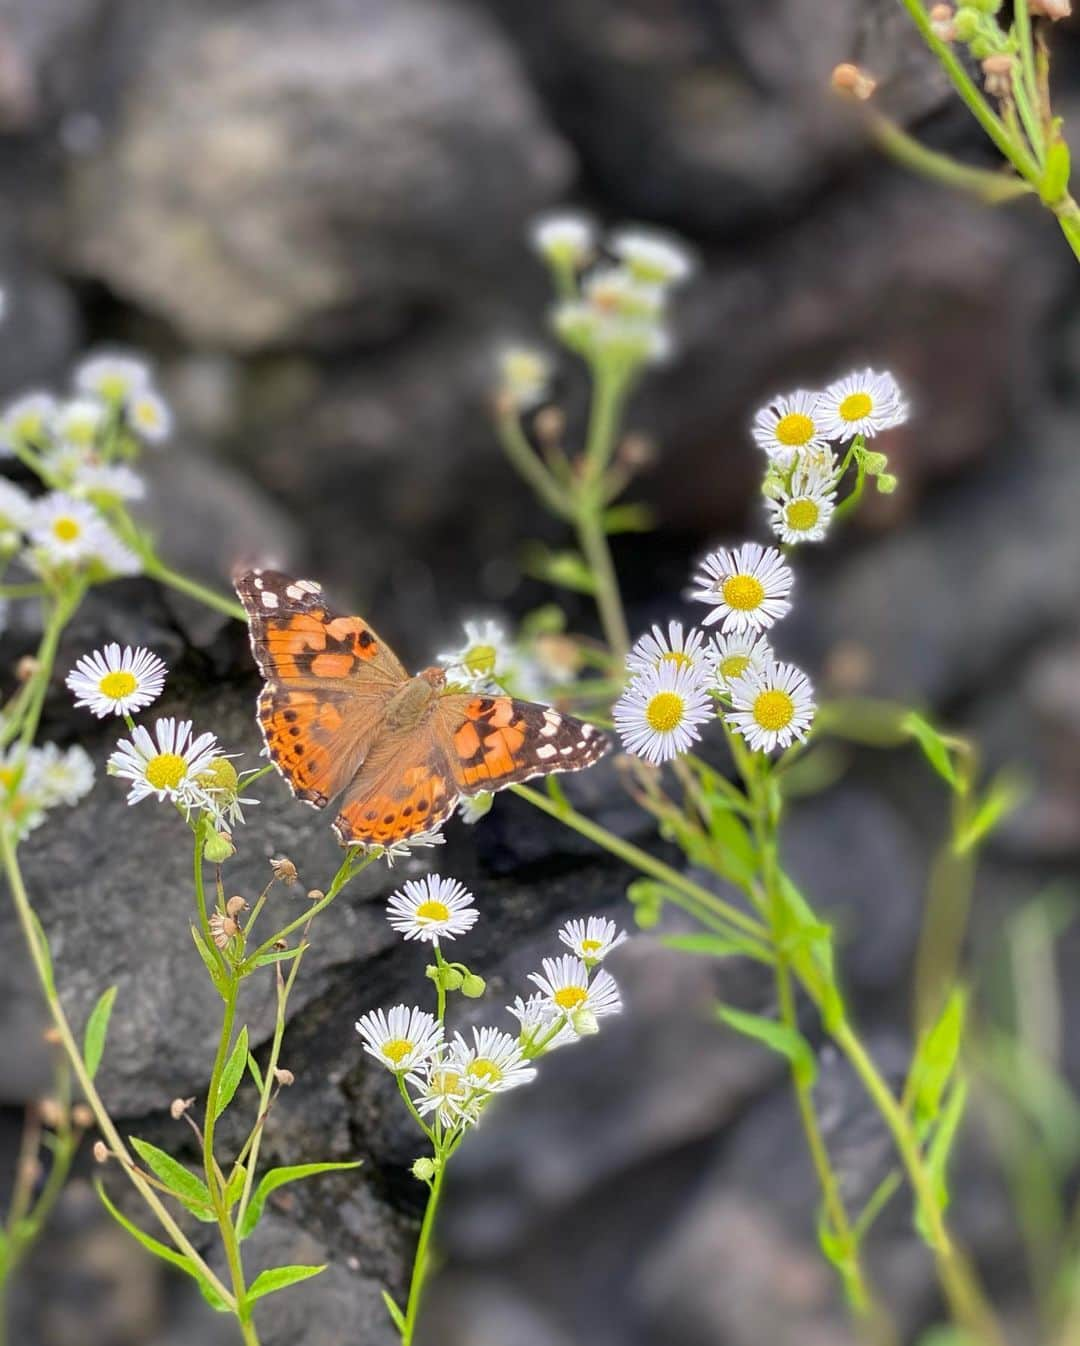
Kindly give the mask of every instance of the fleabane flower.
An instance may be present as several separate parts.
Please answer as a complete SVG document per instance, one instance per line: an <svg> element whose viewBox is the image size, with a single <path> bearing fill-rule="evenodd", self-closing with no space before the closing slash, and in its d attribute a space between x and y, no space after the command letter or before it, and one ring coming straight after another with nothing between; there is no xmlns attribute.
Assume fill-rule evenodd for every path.
<svg viewBox="0 0 1080 1346"><path fill-rule="evenodd" d="M804 390L798 390L792 393L774 398L755 413L751 432L755 441L769 456L782 462L790 462L797 451L826 447L828 437L825 432L820 409L820 393Z"/></svg>
<svg viewBox="0 0 1080 1346"><path fill-rule="evenodd" d="M685 634L681 621L669 621L666 636L660 625L654 625L651 631L638 639L628 654L626 661L627 669L636 674L658 669L666 665L700 670L704 667L703 652L704 633L694 628Z"/></svg>
<svg viewBox="0 0 1080 1346"><path fill-rule="evenodd" d="M613 707L613 722L626 751L658 765L685 753L700 736L698 726L714 717L714 710L699 669L667 663L636 676Z"/></svg>
<svg viewBox="0 0 1080 1346"><path fill-rule="evenodd" d="M425 1061L422 1072L410 1073L405 1077L414 1094L414 1100L421 1117L436 1113L440 1125L448 1129L474 1124L478 1120L482 1099L467 1083L457 1062L443 1052L438 1052Z"/></svg>
<svg viewBox="0 0 1080 1346"><path fill-rule="evenodd" d="M427 940L437 945L442 938L453 938L468 931L478 919L472 894L457 880L429 874L422 879L406 881L402 889L391 896L387 906L389 924L408 939Z"/></svg>
<svg viewBox="0 0 1080 1346"><path fill-rule="evenodd" d="M380 1009L362 1016L354 1026L363 1039L366 1051L388 1069L397 1074L414 1069L434 1054L443 1041L443 1027L431 1014L418 1008L399 1004L390 1009L388 1013Z"/></svg>
<svg viewBox="0 0 1080 1346"><path fill-rule="evenodd" d="M153 794L159 801L171 798L187 809L200 805L204 798L198 779L220 753L216 737L208 732L193 737L192 722L163 718L156 721L153 735L142 725L136 726L130 740L121 740L107 762L109 773L132 782L127 798L128 804L134 804Z"/></svg>
<svg viewBox="0 0 1080 1346"><path fill-rule="evenodd" d="M778 484L769 492L766 502L770 525L782 542L789 545L806 542L816 542L824 540L835 508L836 482L832 473L809 467L805 469L798 467L792 472L789 485Z"/></svg>
<svg viewBox="0 0 1080 1346"><path fill-rule="evenodd" d="M41 768L44 764L43 749L31 747L24 755L16 745L0 756L0 813L13 829L17 838L22 839L46 820L46 806L40 783Z"/></svg>
<svg viewBox="0 0 1080 1346"><path fill-rule="evenodd" d="M54 744L42 745L31 774L34 787L45 809L60 804L72 806L79 802L93 787L95 776L93 763L86 751L76 744L63 751Z"/></svg>
<svg viewBox="0 0 1080 1346"><path fill-rule="evenodd" d="M437 659L454 677L473 687L486 686L509 674L513 660L513 647L500 624L492 620L465 622L465 642L459 649L438 654Z"/></svg>
<svg viewBox="0 0 1080 1346"><path fill-rule="evenodd" d="M529 234L531 244L551 265L577 268L583 266L592 256L595 246L595 229L591 220L583 214L565 212L541 217L531 224Z"/></svg>
<svg viewBox="0 0 1080 1346"><path fill-rule="evenodd" d="M752 750L769 752L777 748L786 748L795 740L804 740L811 725L815 708L812 685L804 672L790 663L776 663L763 673L751 672L731 684L732 710L726 717L727 723L744 737Z"/></svg>
<svg viewBox="0 0 1080 1346"><path fill-rule="evenodd" d="M490 812L494 801L494 794L490 792L482 792L474 796L462 796L459 801L456 814L465 825L475 825Z"/></svg>
<svg viewBox="0 0 1080 1346"><path fill-rule="evenodd" d="M143 647L121 647L116 643L111 643L80 658L66 678L66 686L75 694L75 706L88 708L96 717L103 718L109 715L130 715L150 705L161 693L167 672L166 664L157 656Z"/></svg>
<svg viewBox="0 0 1080 1346"><path fill-rule="evenodd" d="M659 285L645 282L626 267L604 267L591 272L583 286L584 297L592 307L603 314L654 321L661 317L664 306L664 291Z"/></svg>
<svg viewBox="0 0 1080 1346"><path fill-rule="evenodd" d="M359 841L350 841L346 844L351 848L373 854L378 858L386 861L388 867L392 868L397 860L409 858L415 850L445 844L445 836L443 832L444 819L432 827L388 844Z"/></svg>
<svg viewBox="0 0 1080 1346"><path fill-rule="evenodd" d="M78 563L91 557L100 546L105 526L92 506L86 502L60 492L53 492L36 501L30 532L31 543L42 550L47 560L54 564Z"/></svg>
<svg viewBox="0 0 1080 1346"><path fill-rule="evenodd" d="M578 919L570 921L559 930L559 938L578 958L588 965L598 963L627 939L625 931L620 931L614 922L606 918L593 916L584 920Z"/></svg>
<svg viewBox="0 0 1080 1346"><path fill-rule="evenodd" d="M107 409L104 403L96 398L85 397L72 399L61 406L56 416L56 430L60 439L83 449L93 449L107 416Z"/></svg>
<svg viewBox="0 0 1080 1346"><path fill-rule="evenodd" d="M677 284L687 279L693 273L694 263L691 254L679 241L660 232L636 228L624 228L613 233L608 240L608 245L613 254L619 258L637 281L647 284L665 287Z"/></svg>
<svg viewBox="0 0 1080 1346"><path fill-rule="evenodd" d="M520 1028L519 1041L524 1050L534 1052L541 1049L545 1051L577 1041L577 1035L548 997L540 992L535 992L526 999L516 997L513 1004L507 1007L509 1013L519 1020Z"/></svg>
<svg viewBox="0 0 1080 1346"><path fill-rule="evenodd" d="M615 980L602 968L590 977L589 970L581 959L570 955L562 955L554 959L546 958L542 960L542 973L531 973L529 977L552 1007L580 1032L576 1025L587 1015L598 1018L620 1012L623 1007Z"/></svg>
<svg viewBox="0 0 1080 1346"><path fill-rule="evenodd" d="M70 488L72 494L90 499L100 504L109 505L142 499L145 494L145 485L142 478L130 468L122 464L111 464L88 462L75 467Z"/></svg>
<svg viewBox="0 0 1080 1346"><path fill-rule="evenodd" d="M500 349L497 356L500 392L518 409L527 409L544 400L547 396L552 374L552 363L544 352L528 347L510 345Z"/></svg>
<svg viewBox="0 0 1080 1346"><path fill-rule="evenodd" d="M795 576L777 549L747 542L737 550L722 548L705 556L693 581L698 587L689 594L692 599L710 604L713 610L703 619L705 626L721 621L723 631L763 630L770 627L790 610L789 597Z"/></svg>
<svg viewBox="0 0 1080 1346"><path fill-rule="evenodd" d="M213 820L215 829L229 831L244 823L243 806L255 805L260 802L255 798L242 797L240 792L249 776L242 780L228 755L220 754L213 758L206 768L197 775L196 782L201 795L201 804Z"/></svg>
<svg viewBox="0 0 1080 1346"><path fill-rule="evenodd" d="M890 373L865 369L850 374L829 385L818 399L817 416L827 438L845 442L859 435L870 438L905 421L908 415L908 407L894 378Z"/></svg>
<svg viewBox="0 0 1080 1346"><path fill-rule="evenodd" d="M54 432L57 409L56 397L44 392L34 392L20 397L8 405L0 418L0 451L9 457L16 446L42 449L50 443Z"/></svg>
<svg viewBox="0 0 1080 1346"><path fill-rule="evenodd" d="M34 517L34 503L24 491L13 483L4 479L0 479L0 550L11 551L20 546L22 536L31 527Z"/></svg>
<svg viewBox="0 0 1080 1346"><path fill-rule="evenodd" d="M473 1026L473 1043L470 1048L460 1034L455 1034L448 1060L454 1064L468 1087L486 1094L502 1092L530 1082L536 1077L536 1070L529 1065L517 1040L509 1034L494 1028Z"/></svg>
<svg viewBox="0 0 1080 1346"><path fill-rule="evenodd" d="M151 444L159 444L165 441L171 433L173 422L172 413L168 405L160 395L150 390L142 390L130 398L127 407L127 424L141 439Z"/></svg>
<svg viewBox="0 0 1080 1346"><path fill-rule="evenodd" d="M716 635L705 653L715 684L720 691L727 691L732 683L750 672L763 673L775 662L775 656L767 639L750 630Z"/></svg>
<svg viewBox="0 0 1080 1346"><path fill-rule="evenodd" d="M126 406L149 389L151 380L149 366L137 357L116 353L102 353L85 359L75 370L74 379L77 389L114 406Z"/></svg>

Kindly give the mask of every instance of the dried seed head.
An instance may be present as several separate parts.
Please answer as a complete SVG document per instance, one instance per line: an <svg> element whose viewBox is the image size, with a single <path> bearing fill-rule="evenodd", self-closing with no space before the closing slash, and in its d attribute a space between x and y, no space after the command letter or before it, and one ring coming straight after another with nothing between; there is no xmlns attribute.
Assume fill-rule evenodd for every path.
<svg viewBox="0 0 1080 1346"><path fill-rule="evenodd" d="M27 682L39 672L41 667L40 663L33 655L24 655L16 663L16 679L21 683Z"/></svg>
<svg viewBox="0 0 1080 1346"><path fill-rule="evenodd" d="M325 897L325 893L321 890L317 889L308 890L307 897L312 903L320 901Z"/></svg>
<svg viewBox="0 0 1080 1346"><path fill-rule="evenodd" d="M50 1096L38 1100L37 1107L38 1115L45 1126L53 1130L58 1130L64 1124L64 1112L58 1101Z"/></svg>
<svg viewBox="0 0 1080 1346"><path fill-rule="evenodd" d="M194 1097L185 1099L180 1097L172 1099L169 1109L170 1115L173 1120L180 1120L193 1105L195 1101Z"/></svg>
<svg viewBox="0 0 1080 1346"><path fill-rule="evenodd" d="M557 406L547 406L538 412L534 421L534 427L537 437L544 442L557 444L562 440L566 426L566 418L564 412Z"/></svg>
<svg viewBox="0 0 1080 1346"><path fill-rule="evenodd" d="M270 864L275 878L290 886L298 881L298 872L295 865L288 857L282 856L271 858Z"/></svg>
<svg viewBox="0 0 1080 1346"><path fill-rule="evenodd" d="M226 911L228 916L234 918L248 909L248 904L242 896L238 895L231 896L226 905Z"/></svg>
<svg viewBox="0 0 1080 1346"><path fill-rule="evenodd" d="M285 951L290 947L285 939L280 939L274 942L273 949L280 951Z"/></svg>
<svg viewBox="0 0 1080 1346"><path fill-rule="evenodd" d="M95 1161L99 1164L104 1164L108 1162L111 1156L108 1148L103 1141L99 1140L94 1144L92 1153Z"/></svg>
<svg viewBox="0 0 1080 1346"><path fill-rule="evenodd" d="M209 919L209 925L214 944L220 949L224 949L232 938L239 932L239 926L232 917L223 915L219 912L214 912Z"/></svg>
<svg viewBox="0 0 1080 1346"><path fill-rule="evenodd" d="M876 88L876 81L858 66L851 63L843 63L835 67L831 79L832 88L836 92L859 101L866 101L872 96Z"/></svg>
<svg viewBox="0 0 1080 1346"><path fill-rule="evenodd" d="M85 1130L94 1124L94 1115L92 1110L86 1103L78 1102L73 1107L71 1113L73 1123L79 1130Z"/></svg>
<svg viewBox="0 0 1080 1346"><path fill-rule="evenodd" d="M43 1031L43 1039L47 1044L54 1045L60 1044L62 1040L59 1030L54 1026L50 1026Z"/></svg>
<svg viewBox="0 0 1080 1346"><path fill-rule="evenodd" d="M291 1086L295 1081L295 1076L290 1070L280 1067L275 1067L274 1072L275 1079L279 1086L284 1087Z"/></svg>
<svg viewBox="0 0 1080 1346"><path fill-rule="evenodd" d="M1029 0L1029 8L1032 15L1039 17L1044 17L1052 21L1057 21L1071 16L1072 11L1071 0Z"/></svg>
<svg viewBox="0 0 1080 1346"><path fill-rule="evenodd" d="M637 470L649 467L657 460L657 450L655 442L649 436L639 433L630 433L623 437L618 446L617 453L618 458L625 466Z"/></svg>
<svg viewBox="0 0 1080 1346"><path fill-rule="evenodd" d="M945 42L953 42L956 37L956 30L954 22L954 10L951 4L941 3L934 5L931 9L929 15L932 30L939 39Z"/></svg>
<svg viewBox="0 0 1080 1346"><path fill-rule="evenodd" d="M984 85L987 93L995 97L1006 97L1011 93L1014 58L1008 53L995 53L982 60L981 64L984 75Z"/></svg>

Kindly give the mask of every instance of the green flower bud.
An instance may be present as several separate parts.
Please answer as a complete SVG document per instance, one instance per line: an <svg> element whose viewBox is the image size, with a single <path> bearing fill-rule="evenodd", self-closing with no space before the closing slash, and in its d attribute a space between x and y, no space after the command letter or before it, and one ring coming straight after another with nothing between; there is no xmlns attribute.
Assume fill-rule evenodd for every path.
<svg viewBox="0 0 1080 1346"><path fill-rule="evenodd" d="M206 789L234 795L238 792L239 783L238 774L230 760L222 756L212 760L206 769L197 777L198 783Z"/></svg>
<svg viewBox="0 0 1080 1346"><path fill-rule="evenodd" d="M968 0L968 5L986 15L995 15L1002 9L1002 0Z"/></svg>
<svg viewBox="0 0 1080 1346"><path fill-rule="evenodd" d="M886 455L875 451L865 451L862 456L863 465L866 473L871 476L877 476L886 470L888 463Z"/></svg>
<svg viewBox="0 0 1080 1346"><path fill-rule="evenodd" d="M982 17L977 10L969 6L964 6L957 11L953 20L953 28L957 40L968 44L978 37L982 24Z"/></svg>
<svg viewBox="0 0 1080 1346"><path fill-rule="evenodd" d="M210 862L216 864L222 864L234 854L236 849L229 835L225 833L212 832L207 836L204 846L204 856Z"/></svg>
<svg viewBox="0 0 1080 1346"><path fill-rule="evenodd" d="M425 969L425 976L430 980L437 984L440 982L440 968L434 964L429 964Z"/></svg>
<svg viewBox="0 0 1080 1346"><path fill-rule="evenodd" d="M433 1159L426 1157L422 1157L414 1161L411 1170L413 1176L422 1182L431 1182L436 1174L436 1165Z"/></svg>
<svg viewBox="0 0 1080 1346"><path fill-rule="evenodd" d="M898 480L896 476L891 474L881 474L877 479L877 488L880 493L888 495L893 493L896 489L898 484Z"/></svg>
<svg viewBox="0 0 1080 1346"><path fill-rule="evenodd" d="M599 1032L599 1025L595 1014L587 1008L578 1009L573 1015L571 1022L576 1033L581 1037L594 1035Z"/></svg>
<svg viewBox="0 0 1080 1346"><path fill-rule="evenodd" d="M981 61L995 53L995 45L988 39L982 36L978 36L970 42L970 50L973 57Z"/></svg>
<svg viewBox="0 0 1080 1346"><path fill-rule="evenodd" d="M470 973L463 978L460 989L465 998L476 999L482 997L487 989L484 979L474 974Z"/></svg>
<svg viewBox="0 0 1080 1346"><path fill-rule="evenodd" d="M441 986L447 991L455 991L462 989L465 979L462 973L456 968L448 966L441 969Z"/></svg>

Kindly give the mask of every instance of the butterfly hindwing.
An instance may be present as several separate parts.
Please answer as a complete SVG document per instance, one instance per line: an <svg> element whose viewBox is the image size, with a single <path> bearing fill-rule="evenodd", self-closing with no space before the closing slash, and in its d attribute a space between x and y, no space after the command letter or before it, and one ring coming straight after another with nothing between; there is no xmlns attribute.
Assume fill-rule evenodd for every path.
<svg viewBox="0 0 1080 1346"><path fill-rule="evenodd" d="M452 814L460 795L434 729L434 720L428 719L424 725L404 731L390 731L381 737L374 752L355 777L342 798L334 830L342 844L358 843L388 846L436 826Z"/></svg>

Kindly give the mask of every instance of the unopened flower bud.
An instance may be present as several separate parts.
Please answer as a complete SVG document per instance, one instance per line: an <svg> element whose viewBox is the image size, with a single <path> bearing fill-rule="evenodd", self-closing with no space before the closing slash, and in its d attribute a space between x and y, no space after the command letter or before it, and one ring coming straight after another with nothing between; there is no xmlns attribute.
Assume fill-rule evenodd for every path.
<svg viewBox="0 0 1080 1346"><path fill-rule="evenodd" d="M61 1043L62 1039L60 1032L55 1026L50 1026L44 1030L42 1035L44 1042L50 1045L56 1045Z"/></svg>
<svg viewBox="0 0 1080 1346"><path fill-rule="evenodd" d="M220 949L224 949L232 938L239 933L239 927L237 923L232 917L223 915L219 912L215 912L210 916L209 923L210 929L214 944Z"/></svg>
<svg viewBox="0 0 1080 1346"><path fill-rule="evenodd" d="M574 1013L571 1020L575 1032L581 1037L595 1035L599 1030L599 1025L595 1014L587 1008L583 1007Z"/></svg>
<svg viewBox="0 0 1080 1346"><path fill-rule="evenodd" d="M617 447L617 459L627 467L638 470L649 467L656 461L657 453L655 441L645 434L639 433L629 433L622 438Z"/></svg>
<svg viewBox="0 0 1080 1346"><path fill-rule="evenodd" d="M220 756L213 759L206 768L197 778L198 784L207 790L219 792L228 795L235 796L239 786L239 779L235 767L227 757Z"/></svg>
<svg viewBox="0 0 1080 1346"><path fill-rule="evenodd" d="M472 973L462 978L461 992L466 998L475 999L482 997L487 989L484 979Z"/></svg>
<svg viewBox="0 0 1080 1346"><path fill-rule="evenodd" d="M898 480L896 476L891 474L883 473L877 477L877 488L880 493L889 495L895 492L898 484Z"/></svg>
<svg viewBox="0 0 1080 1346"><path fill-rule="evenodd" d="M312 889L307 892L307 898L313 903L321 901L325 897L325 893L321 890L317 889Z"/></svg>
<svg viewBox="0 0 1080 1346"><path fill-rule="evenodd" d="M861 457L866 475L876 476L885 471L888 465L887 455L877 451L865 451Z"/></svg>
<svg viewBox="0 0 1080 1346"><path fill-rule="evenodd" d="M194 1097L185 1099L180 1097L172 1099L169 1109L170 1115L173 1120L180 1120L184 1115L193 1105L195 1101Z"/></svg>
<svg viewBox="0 0 1080 1346"><path fill-rule="evenodd" d="M71 1112L71 1118L76 1129L85 1130L94 1124L94 1115L92 1109L85 1102L79 1102L73 1105Z"/></svg>
<svg viewBox="0 0 1080 1346"><path fill-rule="evenodd" d="M294 863L288 857L280 856L271 859L270 864L274 877L288 885L294 884L298 879L298 872Z"/></svg>
<svg viewBox="0 0 1080 1346"><path fill-rule="evenodd" d="M465 979L462 973L456 968L447 966L440 969L441 973L440 980L444 989L448 991L456 991L462 989L464 984Z"/></svg>
<svg viewBox="0 0 1080 1346"><path fill-rule="evenodd" d="M207 836L204 846L204 854L206 859L213 864L222 864L236 852L230 834L223 832L212 832Z"/></svg>
<svg viewBox="0 0 1080 1346"><path fill-rule="evenodd" d="M21 683L27 682L39 672L41 667L40 663L33 655L24 655L16 662L16 678Z"/></svg>
<svg viewBox="0 0 1080 1346"><path fill-rule="evenodd" d="M945 42L950 42L955 39L954 10L951 4L940 3L934 5L930 11L929 16L932 30L939 39Z"/></svg>
<svg viewBox="0 0 1080 1346"><path fill-rule="evenodd" d="M876 81L858 66L851 63L842 63L833 70L831 78L832 89L836 92L859 101L866 101L871 98L876 88Z"/></svg>
<svg viewBox="0 0 1080 1346"><path fill-rule="evenodd" d="M282 1087L287 1087L292 1085L295 1081L294 1073L286 1068L280 1067L275 1067L274 1072L274 1077L278 1085Z"/></svg>
<svg viewBox="0 0 1080 1346"><path fill-rule="evenodd" d="M248 904L242 896L238 895L234 895L227 900L226 907L226 912L229 917L235 918L248 909Z"/></svg>
<svg viewBox="0 0 1080 1346"><path fill-rule="evenodd" d="M58 1101L51 1097L46 1097L39 1100L37 1104L37 1112L43 1124L50 1129L57 1130L63 1126L64 1120L64 1113Z"/></svg>
<svg viewBox="0 0 1080 1346"><path fill-rule="evenodd" d="M411 1170L413 1176L422 1182L429 1182L434 1178L436 1171L436 1165L433 1159L426 1157L421 1157L414 1161Z"/></svg>
<svg viewBox="0 0 1080 1346"><path fill-rule="evenodd" d="M982 18L978 11L969 5L963 5L956 12L953 19L953 29L956 40L965 43L970 43L979 36L982 26Z"/></svg>
<svg viewBox="0 0 1080 1346"><path fill-rule="evenodd" d="M533 423L536 435L543 443L554 444L561 442L565 430L566 420L564 412L558 407L549 405L538 412Z"/></svg>
<svg viewBox="0 0 1080 1346"><path fill-rule="evenodd" d="M104 1164L108 1162L111 1156L108 1148L103 1141L99 1140L95 1142L92 1152L95 1161L99 1164Z"/></svg>

